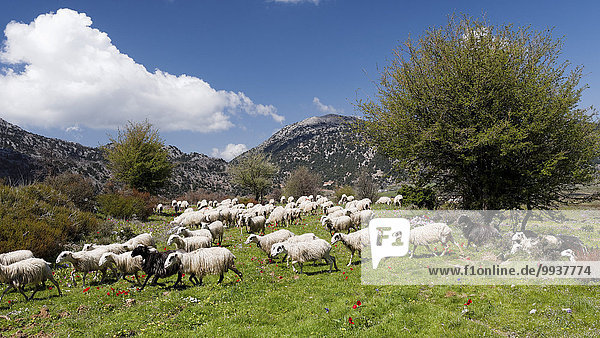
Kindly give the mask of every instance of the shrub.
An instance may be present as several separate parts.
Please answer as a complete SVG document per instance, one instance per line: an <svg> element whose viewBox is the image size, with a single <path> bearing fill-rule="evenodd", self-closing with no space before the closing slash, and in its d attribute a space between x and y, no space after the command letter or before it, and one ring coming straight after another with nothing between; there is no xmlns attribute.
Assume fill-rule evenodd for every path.
<svg viewBox="0 0 600 338"><path fill-rule="evenodd" d="M310 171L307 167L302 166L292 172L286 181L283 189L284 195L289 196L294 196L298 197L301 196L317 195L319 192L321 187L322 181L318 174Z"/></svg>
<svg viewBox="0 0 600 338"><path fill-rule="evenodd" d="M368 198L372 201L376 201L377 197L378 190L376 185L372 177L366 170L362 170L360 173L356 183L355 188L357 195L356 197L359 199Z"/></svg>
<svg viewBox="0 0 600 338"><path fill-rule="evenodd" d="M153 208L155 203L155 199L151 197L149 193L140 192L134 189L129 189L116 192L112 192L99 195L97 198L99 206L99 212L107 216L111 216L117 218L130 220L135 217L142 220L146 220L153 212Z"/></svg>
<svg viewBox="0 0 600 338"><path fill-rule="evenodd" d="M345 194L348 196L351 195L355 196L354 195L356 194L354 190L351 186L346 185L338 188L335 192L336 199L335 202L339 201L344 193Z"/></svg>
<svg viewBox="0 0 600 338"><path fill-rule="evenodd" d="M45 183L64 194L81 210L90 212L94 210L95 202L96 190L91 180L82 176L83 175L72 173L64 173L57 176L53 176L46 178Z"/></svg>
<svg viewBox="0 0 600 338"><path fill-rule="evenodd" d="M0 246L0 252L6 252L21 249L31 250L35 256L51 260L61 251L63 246L67 243L81 241L86 234L94 233L101 223L94 215L77 209L67 196L47 185L38 183L33 185L14 187L0 185Z"/></svg>
<svg viewBox="0 0 600 338"><path fill-rule="evenodd" d="M436 199L434 190L429 186L403 185L398 191L397 193L403 196L402 204L407 206L412 205L422 209L434 209L435 207Z"/></svg>

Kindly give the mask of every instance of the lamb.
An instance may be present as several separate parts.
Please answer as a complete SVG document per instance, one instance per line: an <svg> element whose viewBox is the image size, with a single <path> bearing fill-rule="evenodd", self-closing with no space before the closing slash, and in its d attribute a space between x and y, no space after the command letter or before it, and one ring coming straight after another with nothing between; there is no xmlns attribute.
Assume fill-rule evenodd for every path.
<svg viewBox="0 0 600 338"><path fill-rule="evenodd" d="M160 215L161 214L163 213L163 204L158 204L155 209L155 212Z"/></svg>
<svg viewBox="0 0 600 338"><path fill-rule="evenodd" d="M178 273L176 284L180 282L182 275L177 266L173 266L165 269L165 262L169 254L176 252L171 250L160 252L154 248L142 245L140 245L131 252L131 256L134 257L141 256L143 260L142 265L142 270L148 275L140 289L143 290L151 277L154 276L151 285L157 285L165 286L161 283L157 283L158 278L165 278ZM179 252L183 251L176 251Z"/></svg>
<svg viewBox="0 0 600 338"><path fill-rule="evenodd" d="M286 198L283 194L280 198L280 204L284 204L286 202Z"/></svg>
<svg viewBox="0 0 600 338"><path fill-rule="evenodd" d="M63 296L58 283L53 277L49 263L42 259L36 258L28 258L9 265L0 264L0 281L9 285L0 296L0 301L9 290L13 288L18 290L25 298L26 301L32 300L40 285L45 286L45 280L50 280L57 288L59 296ZM28 298L24 292L23 287L28 284L36 284L35 288L30 298Z"/></svg>
<svg viewBox="0 0 600 338"><path fill-rule="evenodd" d="M476 224L466 215L461 215L458 219L457 223L462 225L462 230L464 235L467 240L467 247L472 243L476 246L480 246L485 243L495 238L501 238L499 231L491 225Z"/></svg>
<svg viewBox="0 0 600 338"><path fill-rule="evenodd" d="M264 216L256 216L252 217L246 217L245 222L245 223L248 228L248 232L252 233L256 233L260 232L264 234L265 230L265 226L266 220Z"/></svg>
<svg viewBox="0 0 600 338"><path fill-rule="evenodd" d="M211 233L212 237L212 240L217 240L217 241L219 245L222 243L224 231L224 226L222 222L220 221L216 221L209 224L204 224L202 225L202 229L207 230Z"/></svg>
<svg viewBox="0 0 600 338"><path fill-rule="evenodd" d="M244 243L249 244L253 242L257 244L257 247L264 251L270 258L270 254L272 245L276 243L282 242L295 235L290 231L285 229L281 229L267 235L260 236L253 234L249 235L247 239Z"/></svg>
<svg viewBox="0 0 600 338"><path fill-rule="evenodd" d="M374 214L372 210L360 210L362 211L355 212L350 215L352 222L357 229L361 227L361 225L367 225L374 216Z"/></svg>
<svg viewBox="0 0 600 338"><path fill-rule="evenodd" d="M299 235L295 235L291 237L290 237L283 242L287 243L290 243L307 242L318 239L318 237L313 233L306 233ZM286 259L287 266L289 266L289 258L286 253L282 259L282 263L284 259L285 261ZM273 245L278 244L277 242Z"/></svg>
<svg viewBox="0 0 600 338"><path fill-rule="evenodd" d="M202 248L207 248L211 246L211 239L202 236L186 237L185 238L178 235L172 235L168 238L167 245L171 246L174 243L177 247L179 249L189 252Z"/></svg>
<svg viewBox="0 0 600 338"><path fill-rule="evenodd" d="M202 285L202 280L204 276L211 274L220 274L218 285L223 281L224 275L228 270L234 271L242 281L242 274L235 266L235 256L228 249L220 247L201 249L188 253L171 253L167 258L164 265L165 269L175 267L179 269L180 273L186 273L190 275L189 280L195 285Z"/></svg>
<svg viewBox="0 0 600 338"><path fill-rule="evenodd" d="M280 206L278 206L272 211L267 220L266 223L269 224L281 225L285 220L286 212L286 210L290 210L284 208Z"/></svg>
<svg viewBox="0 0 600 338"><path fill-rule="evenodd" d="M338 202L339 205L344 204L348 202L347 196L346 194L342 194L342 195L339 201Z"/></svg>
<svg viewBox="0 0 600 338"><path fill-rule="evenodd" d="M342 216L335 218L331 218L327 216L323 219L323 223L332 235L337 232L340 232L346 230L348 234L351 229L357 230L356 226L352 222L351 218L348 216Z"/></svg>
<svg viewBox="0 0 600 338"><path fill-rule="evenodd" d="M371 200L367 198L364 198L364 199L357 201L355 205L358 210L366 210L371 209ZM348 209L351 207L347 206L345 207Z"/></svg>
<svg viewBox="0 0 600 338"><path fill-rule="evenodd" d="M422 245L426 247L436 256L438 255L430 249L429 245L440 241L444 247L441 256L443 256L448 249L446 243L450 242L455 244L459 249L462 255L462 250L458 244L454 240L451 233L451 230L446 223L431 223L422 226L416 227L410 230L410 238L409 240L414 246L410 256L411 259L415 253L418 246Z"/></svg>
<svg viewBox="0 0 600 338"><path fill-rule="evenodd" d="M294 266L295 263L298 263L300 267L300 273L303 274L303 263L309 261L318 261L324 258L329 264L329 273L332 269L332 265L335 266L336 271L338 270L335 257L331 256L330 253L332 247L328 242L322 239L317 239L312 241L306 242L291 243L287 242L279 243L272 245L270 255L274 257L282 253L289 255L292 261L292 267L294 272L297 272Z"/></svg>
<svg viewBox="0 0 600 338"><path fill-rule="evenodd" d="M74 278L74 274L81 271L83 279L83 286L85 286L85 281L87 273L93 271L100 271L102 275L101 281L102 283L106 275L107 267L100 267L99 262L102 255L108 251L100 248L89 251L82 251L76 252L68 251L64 251L60 253L56 260L56 264L59 264L63 262L71 262L74 268L74 269L71 273L71 280L74 286L76 286L76 282Z"/></svg>
<svg viewBox="0 0 600 338"><path fill-rule="evenodd" d="M152 233L145 233L138 235L122 244L128 249L126 250L132 250L138 246L139 245L151 246L155 246L155 242L151 234Z"/></svg>
<svg viewBox="0 0 600 338"><path fill-rule="evenodd" d="M9 265L19 261L34 257L32 252L29 250L16 250L18 251L7 252L9 253L0 254L0 264L5 265Z"/></svg>
<svg viewBox="0 0 600 338"><path fill-rule="evenodd" d="M382 197L381 197L374 203L378 204L382 204L391 205L392 203L392 199L389 197L384 196Z"/></svg>
<svg viewBox="0 0 600 338"><path fill-rule="evenodd" d="M120 254L116 254L111 252L107 252L102 255L99 262L99 267L106 267L110 265L114 265L117 271L121 273L122 278L127 281L126 276L133 274L138 285L141 285L138 276L137 272L142 270L142 264L143 260L141 256L132 257L131 252L127 252Z"/></svg>
<svg viewBox="0 0 600 338"><path fill-rule="evenodd" d="M369 238L368 227L359 231L350 234L336 233L332 236L331 245L333 245L340 240L351 252L350 260L347 266L351 266L353 255L357 250L359 255L360 255L363 248L369 245Z"/></svg>
<svg viewBox="0 0 600 338"><path fill-rule="evenodd" d="M204 229L194 230L190 230L185 227L178 227L173 231L178 235L184 237L205 237L210 238L211 244L213 240L213 236L210 230Z"/></svg>

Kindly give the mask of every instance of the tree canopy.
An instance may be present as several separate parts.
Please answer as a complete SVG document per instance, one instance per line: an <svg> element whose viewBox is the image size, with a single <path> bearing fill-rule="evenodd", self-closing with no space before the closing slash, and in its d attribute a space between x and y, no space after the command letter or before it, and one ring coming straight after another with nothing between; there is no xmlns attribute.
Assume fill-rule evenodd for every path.
<svg viewBox="0 0 600 338"><path fill-rule="evenodd" d="M285 195L290 196L302 196L317 195L321 189L322 181L319 175L311 170L304 166L301 166L293 171L288 178L285 183L284 187L284 191Z"/></svg>
<svg viewBox="0 0 600 338"><path fill-rule="evenodd" d="M417 40L408 39L396 49L390 63L382 71L375 98L361 99L355 104L367 120L359 127L380 151L398 161L399 166L410 172L415 181L433 183L440 196L462 198L462 208L477 209L549 208L564 200L581 184L590 184L595 178L596 171L592 161L599 156L599 135L594 122L594 109L579 107L581 95L586 86L580 86L582 67L572 67L568 61L561 61L560 56L563 40L553 38L551 30L535 31L529 27L493 26L484 21L465 16L458 20L450 18L447 26L428 30Z"/></svg>
<svg viewBox="0 0 600 338"><path fill-rule="evenodd" d="M135 123L130 121L123 130L119 129L118 134L116 138L110 137L111 144L105 148L106 156L109 162L109 167L116 179L128 186L143 192L148 192L155 195L159 189L163 187L170 177L173 166L169 161L167 156L167 152L164 148L164 143L160 136L158 131L147 121Z"/></svg>
<svg viewBox="0 0 600 338"><path fill-rule="evenodd" d="M264 153L255 153L244 157L235 165L231 166L228 170L233 182L234 183L242 187L250 190L253 195L255 195L256 200L260 202L267 191L272 185L272 178L279 170L277 166L271 162L269 158Z"/></svg>

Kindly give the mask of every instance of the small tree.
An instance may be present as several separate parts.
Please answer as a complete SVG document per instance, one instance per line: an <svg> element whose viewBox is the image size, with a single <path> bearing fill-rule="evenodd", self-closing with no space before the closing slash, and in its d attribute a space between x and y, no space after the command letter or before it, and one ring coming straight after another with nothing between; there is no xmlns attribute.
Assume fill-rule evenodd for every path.
<svg viewBox="0 0 600 338"><path fill-rule="evenodd" d="M318 174L310 171L307 167L302 166L292 172L286 181L284 188L284 194L287 196L302 196L317 195L320 190L322 181Z"/></svg>
<svg viewBox="0 0 600 338"><path fill-rule="evenodd" d="M168 160L167 152L164 148L164 141L160 138L158 130L153 128L152 124L147 121L138 123L130 122L126 125L124 130L119 129L118 134L116 138L109 138L112 144L104 148L109 163L109 167L117 180L131 187L143 192L148 192L155 195L159 189L163 187L170 177L173 166Z"/></svg>
<svg viewBox="0 0 600 338"><path fill-rule="evenodd" d="M372 144L412 173L414 180L434 183L439 196L461 196L463 208L484 210L526 208L549 208L567 200L578 185L593 183L596 173L592 160L599 157L599 134L592 116L593 110L578 107L584 86L580 86L583 68L577 67L569 71L569 62L558 62L563 41L553 39L551 31L537 32L527 28L515 28L510 25L495 27L484 22L465 17L458 22L451 19L446 27L429 29L417 42L409 39L397 49L391 62L382 72L376 98L358 102L357 106L364 113L366 121L360 126Z"/></svg>
<svg viewBox="0 0 600 338"><path fill-rule="evenodd" d="M60 192L64 194L81 210L90 212L94 210L96 190L91 180L82 176L83 175L67 172L54 176L50 176L45 179L45 183Z"/></svg>
<svg viewBox="0 0 600 338"><path fill-rule="evenodd" d="M260 202L267 191L272 185L272 178L278 172L278 167L270 161L270 160L264 153L256 153L242 158L238 164L231 166L228 170L233 182L238 185L251 191L251 193L255 195L256 200Z"/></svg>
<svg viewBox="0 0 600 338"><path fill-rule="evenodd" d="M371 176L367 171L363 169L360 173L355 185L355 189L358 199L369 198L373 202L377 199L377 195L378 191L377 186Z"/></svg>

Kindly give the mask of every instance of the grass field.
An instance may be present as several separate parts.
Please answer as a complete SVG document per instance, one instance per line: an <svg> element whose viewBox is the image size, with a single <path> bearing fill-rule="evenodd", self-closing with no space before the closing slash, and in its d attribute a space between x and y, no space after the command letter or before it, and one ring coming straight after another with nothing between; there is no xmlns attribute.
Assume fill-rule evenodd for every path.
<svg viewBox="0 0 600 338"><path fill-rule="evenodd" d="M35 300L26 303L19 293L7 294L0 305L0 334L4 336L18 335L85 336L194 336L198 335L233 336L409 336L597 336L600 328L600 300L598 288L594 286L367 286L361 285L361 266L356 264L346 268L350 253L339 242L332 252L338 262L339 271L327 272L328 266L307 264L304 268L305 275L296 274L284 264L267 262L265 254L254 245L243 245L246 236L237 228L226 229L224 244L237 256L236 266L245 274L241 282L232 271L227 274L223 284L217 285L218 276L205 277L205 286L192 287L190 283L183 289L169 288L175 278L168 279L167 287L148 287L141 292L123 280L101 285L93 282L89 289L67 286L69 268L55 271L64 294L59 298L55 289L38 292ZM153 231L163 241L157 246L164 251L164 233L172 217L156 217L144 224L115 221L115 227L130 226L136 232ZM318 215L304 218L303 223L289 227L296 234L312 232L329 241L330 235L318 225ZM472 303L465 307L470 298Z"/></svg>

